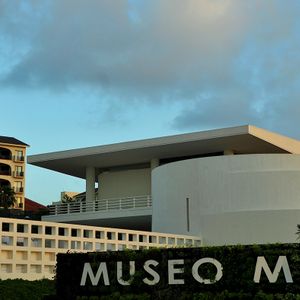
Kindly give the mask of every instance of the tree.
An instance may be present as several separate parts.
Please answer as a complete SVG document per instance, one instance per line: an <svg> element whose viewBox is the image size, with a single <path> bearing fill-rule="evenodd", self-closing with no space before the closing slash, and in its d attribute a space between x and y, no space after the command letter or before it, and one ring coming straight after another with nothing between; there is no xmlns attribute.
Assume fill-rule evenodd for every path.
<svg viewBox="0 0 300 300"><path fill-rule="evenodd" d="M297 227L297 232L296 233L298 237L296 238L299 239L300 239L300 224L298 224Z"/></svg>
<svg viewBox="0 0 300 300"><path fill-rule="evenodd" d="M298 235L297 239L300 239L300 224L297 225L297 230L296 234Z"/></svg>
<svg viewBox="0 0 300 300"><path fill-rule="evenodd" d="M16 199L14 190L8 186L0 186L0 207L2 207L5 209L7 209L15 205L16 201L17 201Z"/></svg>

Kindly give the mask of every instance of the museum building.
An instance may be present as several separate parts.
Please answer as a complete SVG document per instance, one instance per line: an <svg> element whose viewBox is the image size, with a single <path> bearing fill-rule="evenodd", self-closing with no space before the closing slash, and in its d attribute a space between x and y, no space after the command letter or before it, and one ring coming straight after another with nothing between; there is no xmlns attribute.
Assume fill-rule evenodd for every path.
<svg viewBox="0 0 300 300"><path fill-rule="evenodd" d="M29 156L28 163L86 180L86 194L81 200L67 203L56 203L50 207L51 215L42 217L44 221L58 222L85 225L169 233L200 237L203 245L243 244L289 242L297 242L295 233L300 219L300 141L253 126L242 126L163 137L122 143L63 151Z"/></svg>
<svg viewBox="0 0 300 300"><path fill-rule="evenodd" d="M49 206L50 213L40 221L22 219L0 218L0 279L17 278L32 280L44 278L53 278L56 264L56 254L70 251L74 252L111 251L129 249L148 249L154 247L197 247L205 245L219 245L269 243L297 243L296 229L300 219L300 142L296 140L252 126L243 126L164 137L29 156L28 163L86 180L86 191L74 197L72 201L64 203L60 201ZM11 160L11 155L1 159ZM7 153L2 149L2 156Z"/></svg>

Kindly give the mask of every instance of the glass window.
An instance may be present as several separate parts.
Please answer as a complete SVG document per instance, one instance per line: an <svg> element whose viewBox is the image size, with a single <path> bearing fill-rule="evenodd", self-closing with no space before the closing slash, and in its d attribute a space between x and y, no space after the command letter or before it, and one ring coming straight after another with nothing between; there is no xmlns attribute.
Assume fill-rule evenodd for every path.
<svg viewBox="0 0 300 300"><path fill-rule="evenodd" d="M21 166L16 166L15 169L15 175L18 176L23 176L23 167Z"/></svg>
<svg viewBox="0 0 300 300"><path fill-rule="evenodd" d="M52 227L50 226L46 226L45 229L45 234L48 235L52 235Z"/></svg>
<svg viewBox="0 0 300 300"><path fill-rule="evenodd" d="M24 224L17 224L17 232L25 233L23 232L25 232L24 228Z"/></svg>
<svg viewBox="0 0 300 300"><path fill-rule="evenodd" d="M39 229L38 225L32 225L31 228L31 233L36 234L40 233L39 232Z"/></svg>
<svg viewBox="0 0 300 300"><path fill-rule="evenodd" d="M9 232L10 230L10 223L2 223L2 231L4 231Z"/></svg>
<svg viewBox="0 0 300 300"><path fill-rule="evenodd" d="M21 150L17 150L16 153L16 158L17 160L21 160L22 162L23 158L23 151Z"/></svg>

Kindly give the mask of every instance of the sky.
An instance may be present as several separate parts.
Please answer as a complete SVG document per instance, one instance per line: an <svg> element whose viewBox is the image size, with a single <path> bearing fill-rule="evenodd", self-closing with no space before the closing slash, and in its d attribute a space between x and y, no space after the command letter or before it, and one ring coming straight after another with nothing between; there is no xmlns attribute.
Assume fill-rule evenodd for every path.
<svg viewBox="0 0 300 300"><path fill-rule="evenodd" d="M250 1L232 0L64 0L0 0L0 135L13 136L29 144L28 155L190 132L226 127L250 124L300 139L300 0L254 0ZM85 181L27 164L26 175L26 196L40 203L47 204L59 200L61 191L84 191Z"/></svg>

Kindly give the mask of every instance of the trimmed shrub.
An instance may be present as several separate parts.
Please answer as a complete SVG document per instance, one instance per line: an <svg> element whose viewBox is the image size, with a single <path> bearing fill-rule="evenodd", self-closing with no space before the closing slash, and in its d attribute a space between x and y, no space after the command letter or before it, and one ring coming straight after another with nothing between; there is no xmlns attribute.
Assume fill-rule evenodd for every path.
<svg viewBox="0 0 300 300"><path fill-rule="evenodd" d="M189 248L155 249L136 251L129 250L116 252L78 253L57 254L57 295L63 299L125 299L206 299L299 299L300 289L300 244L271 244L269 245L236 246ZM201 258L213 258L221 263L223 270L223 275L221 279L212 284L204 284L196 281L192 273L192 265ZM258 256L264 256L271 271L273 272L279 256L286 256L294 283L287 283L282 269L275 283L270 283L264 271L261 274L261 279L258 284L253 281ZM89 263L95 277L100 263L105 261L108 272L109 285L104 285L102 273L98 284L93 285L88 275L85 286L80 286L84 263ZM180 259L184 261L184 265L175 267L183 272L175 275L176 278L184 280L184 284L168 284L168 260ZM155 260L160 264L150 267L158 274L160 279L158 283L151 286L144 283L143 278L154 279L143 267L146 260ZM216 267L210 263L204 263L197 270L200 277L214 281L216 274ZM123 262L123 280L130 280L130 285L125 286L118 283L116 265L117 261ZM130 278L129 271L129 261L135 261L135 274Z"/></svg>

